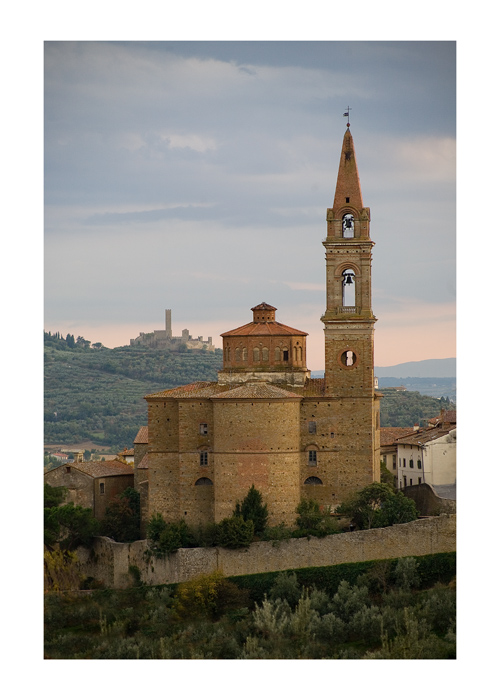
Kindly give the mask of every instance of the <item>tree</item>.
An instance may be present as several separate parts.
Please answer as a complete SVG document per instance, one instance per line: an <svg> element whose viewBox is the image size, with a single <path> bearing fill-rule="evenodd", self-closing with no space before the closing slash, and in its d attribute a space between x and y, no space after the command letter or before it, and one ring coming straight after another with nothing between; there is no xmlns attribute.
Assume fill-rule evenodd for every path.
<svg viewBox="0 0 500 700"><path fill-rule="evenodd" d="M398 523L409 522L416 519L418 515L414 501L404 496L401 492L395 493L389 485L375 482L361 490L345 501L338 507L336 512L347 517L360 529L366 529L389 526Z"/></svg>
<svg viewBox="0 0 500 700"><path fill-rule="evenodd" d="M301 500L295 511L298 515L296 522L299 529L304 530L313 530L317 529L324 517L321 512L319 503L313 499L301 499Z"/></svg>
<svg viewBox="0 0 500 700"><path fill-rule="evenodd" d="M44 540L46 545L50 547L59 544L61 550L72 550L80 546L89 546L94 538L100 531L100 524L94 517L91 510L70 503L62 506L44 508Z"/></svg>
<svg viewBox="0 0 500 700"><path fill-rule="evenodd" d="M157 557L162 557L166 554L172 553L183 547L192 545L193 537L185 521L171 522L167 523L161 514L155 513L151 518L148 524L147 531L147 537L149 541L149 553Z"/></svg>
<svg viewBox="0 0 500 700"><path fill-rule="evenodd" d="M229 518L224 519L217 524L216 535L216 541L218 546L229 548L241 548L249 546L252 542L254 533L254 524L252 520L246 521L240 516L234 516Z"/></svg>
<svg viewBox="0 0 500 700"><path fill-rule="evenodd" d="M60 506L64 502L67 491L66 487L53 487L47 483L44 483L44 508L51 508Z"/></svg>
<svg viewBox="0 0 500 700"><path fill-rule="evenodd" d="M101 534L111 538L119 542L129 542L134 541L140 538L140 494L134 489L130 487L114 498L107 507L101 528Z"/></svg>
<svg viewBox="0 0 500 700"><path fill-rule="evenodd" d="M237 517L241 516L245 522L252 521L254 525L254 534L258 535L262 534L267 525L268 515L267 505L263 504L263 498L260 492L252 485L242 503L237 503L233 515Z"/></svg>

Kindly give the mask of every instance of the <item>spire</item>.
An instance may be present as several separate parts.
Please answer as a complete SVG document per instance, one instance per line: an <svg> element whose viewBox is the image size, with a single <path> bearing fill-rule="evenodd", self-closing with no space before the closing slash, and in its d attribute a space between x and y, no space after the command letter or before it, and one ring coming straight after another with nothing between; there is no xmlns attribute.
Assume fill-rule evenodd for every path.
<svg viewBox="0 0 500 700"><path fill-rule="evenodd" d="M333 205L333 209L337 210L343 207L347 204L359 210L363 208L362 196L355 154L353 139L348 126L345 133L342 148L336 188Z"/></svg>

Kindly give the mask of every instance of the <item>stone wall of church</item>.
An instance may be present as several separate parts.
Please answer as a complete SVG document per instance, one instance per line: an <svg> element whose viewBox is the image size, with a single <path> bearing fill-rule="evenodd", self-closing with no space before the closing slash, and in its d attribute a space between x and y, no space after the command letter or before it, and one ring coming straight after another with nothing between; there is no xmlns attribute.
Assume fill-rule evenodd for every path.
<svg viewBox="0 0 500 700"><path fill-rule="evenodd" d="M232 401L216 400L214 408L215 438L214 444L215 468L215 521L231 516L237 502L243 500L252 484L260 491L268 507L270 526L284 522L290 526L295 518L295 509L300 499L299 484L299 398L283 400L244 400Z"/></svg>

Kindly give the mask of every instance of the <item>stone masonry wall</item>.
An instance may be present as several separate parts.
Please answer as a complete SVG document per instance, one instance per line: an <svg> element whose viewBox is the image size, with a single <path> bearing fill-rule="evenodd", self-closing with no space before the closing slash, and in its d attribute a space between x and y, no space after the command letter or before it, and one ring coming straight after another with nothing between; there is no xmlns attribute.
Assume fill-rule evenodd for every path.
<svg viewBox="0 0 500 700"><path fill-rule="evenodd" d="M116 543L107 538L97 538L92 549L79 548L78 553L82 577L92 576L111 588L123 588L133 583L128 568L136 565L141 573L141 580L148 585L154 585L183 582L201 574L208 574L217 569L222 571L225 576L234 576L347 563L449 552L456 551L456 518L453 514L435 517L390 527L328 536L324 538L299 539L282 542L277 547L270 542L257 542L246 549L234 550L219 548L205 548L183 549L163 559L155 559L147 564L144 557L148 541L138 541L130 544Z"/></svg>

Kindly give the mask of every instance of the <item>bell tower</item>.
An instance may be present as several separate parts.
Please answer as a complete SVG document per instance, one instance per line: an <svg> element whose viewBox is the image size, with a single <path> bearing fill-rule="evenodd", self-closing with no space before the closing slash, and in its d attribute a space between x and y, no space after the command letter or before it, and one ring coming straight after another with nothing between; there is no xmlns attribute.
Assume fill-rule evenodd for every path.
<svg viewBox="0 0 500 700"><path fill-rule="evenodd" d="M325 328L325 394L334 397L354 398L374 402L374 347L373 342L375 318L371 306L371 263L373 242L370 238L370 211L363 203L353 140L348 124L343 141L333 206L327 210L327 236L323 243L326 250L326 311L322 318Z"/></svg>

